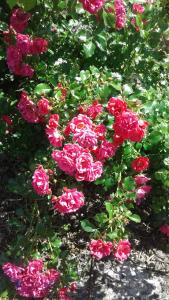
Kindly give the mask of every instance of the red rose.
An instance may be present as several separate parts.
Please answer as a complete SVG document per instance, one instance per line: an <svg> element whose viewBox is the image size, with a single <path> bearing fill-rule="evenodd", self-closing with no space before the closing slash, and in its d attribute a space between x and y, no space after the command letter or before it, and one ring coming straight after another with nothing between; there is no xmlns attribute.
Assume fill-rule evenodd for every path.
<svg viewBox="0 0 169 300"><path fill-rule="evenodd" d="M149 158L145 157L138 157L137 159L133 160L131 166L133 170L137 172L141 172L149 168Z"/></svg>

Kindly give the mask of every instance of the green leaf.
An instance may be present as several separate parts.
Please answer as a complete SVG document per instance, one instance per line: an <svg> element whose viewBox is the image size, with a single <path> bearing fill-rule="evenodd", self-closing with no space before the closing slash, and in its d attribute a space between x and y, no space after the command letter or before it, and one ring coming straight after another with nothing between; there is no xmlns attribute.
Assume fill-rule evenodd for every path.
<svg viewBox="0 0 169 300"><path fill-rule="evenodd" d="M126 177L124 180L124 181L123 185L126 190L130 191L134 189L135 187L135 183L132 177Z"/></svg>
<svg viewBox="0 0 169 300"><path fill-rule="evenodd" d="M140 216L136 214L133 214L127 217L132 221L136 223L140 223L141 221L141 220Z"/></svg>
<svg viewBox="0 0 169 300"><path fill-rule="evenodd" d="M95 51L96 46L94 44L92 41L89 41L89 42L83 45L84 55L85 53L86 58L88 58L92 57Z"/></svg>
<svg viewBox="0 0 169 300"><path fill-rule="evenodd" d="M11 9L16 5L18 5L23 6L23 7L26 11L30 10L36 6L37 2L37 0L7 0L7 2L9 6Z"/></svg>
<svg viewBox="0 0 169 300"><path fill-rule="evenodd" d="M81 221L81 226L84 231L87 232L91 233L96 231L96 228L92 225L94 224L90 223L87 219L85 219Z"/></svg>
<svg viewBox="0 0 169 300"><path fill-rule="evenodd" d="M105 202L105 206L107 211L109 215L109 219L112 219L113 215L113 206L111 202Z"/></svg>
<svg viewBox="0 0 169 300"><path fill-rule="evenodd" d="M104 213L99 213L95 215L95 220L101 225L107 222L108 220L107 215Z"/></svg>
<svg viewBox="0 0 169 300"><path fill-rule="evenodd" d="M107 39L105 34L103 33L102 33L98 35L96 39L96 44L101 51L105 51L107 48Z"/></svg>
<svg viewBox="0 0 169 300"><path fill-rule="evenodd" d="M42 83L38 84L35 88L34 92L36 93L34 94L41 95L45 95L50 93L51 91L51 89L49 85L45 83Z"/></svg>

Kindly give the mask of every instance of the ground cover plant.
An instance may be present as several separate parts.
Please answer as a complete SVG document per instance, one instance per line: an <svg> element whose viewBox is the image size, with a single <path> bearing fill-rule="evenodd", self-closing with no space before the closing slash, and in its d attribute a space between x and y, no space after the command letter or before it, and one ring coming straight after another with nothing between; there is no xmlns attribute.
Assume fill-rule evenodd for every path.
<svg viewBox="0 0 169 300"><path fill-rule="evenodd" d="M130 222L139 223L146 218L144 212L148 213L148 221L155 230L165 237L164 249L169 249L168 239L169 235L169 200L168 196L169 180L169 138L168 115L169 108L168 69L169 64L168 57L169 33L168 28L168 1L82 0L78 1L58 0L29 0L7 0L0 4L0 31L1 35L0 58L1 75L0 80L0 156L2 168L1 175L2 250L0 257L2 280L0 298L24 299L28 298L73 299L78 285L77 257L81 250L86 247L91 261L109 257L122 263L128 258L132 250L129 226Z"/></svg>

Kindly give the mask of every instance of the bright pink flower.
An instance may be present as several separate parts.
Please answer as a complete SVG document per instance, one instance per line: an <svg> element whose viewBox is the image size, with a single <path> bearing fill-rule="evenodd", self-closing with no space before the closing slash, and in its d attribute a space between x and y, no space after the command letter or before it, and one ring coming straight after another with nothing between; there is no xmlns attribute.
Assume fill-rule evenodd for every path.
<svg viewBox="0 0 169 300"><path fill-rule="evenodd" d="M59 278L60 277L60 273L54 269L50 269L46 271L43 271L43 264L42 260L35 260L29 262L27 267L25 268L21 268L9 263L4 264L2 268L5 274L9 277L11 281L15 283L15 287L19 295L25 298L42 298L46 297L48 293L51 288Z"/></svg>
<svg viewBox="0 0 169 300"><path fill-rule="evenodd" d="M92 165L89 171L86 172L84 180L90 182L94 181L98 178L101 177L101 176L103 172L103 164L99 161L95 161L97 162L92 163ZM82 180L78 180L76 175L76 179L79 181L80 181Z"/></svg>
<svg viewBox="0 0 169 300"><path fill-rule="evenodd" d="M116 22L115 26L117 30L119 30L125 27L126 18L126 14L125 5L123 0L114 0L114 6L115 14Z"/></svg>
<svg viewBox="0 0 169 300"><path fill-rule="evenodd" d="M128 139L134 142L139 142L143 139L145 132L146 127L148 126L147 122L143 121L138 119L138 116L134 113L132 111L128 110L123 112L115 118L115 121L113 127L116 135L120 136L123 140Z"/></svg>
<svg viewBox="0 0 169 300"><path fill-rule="evenodd" d="M56 161L60 169L62 170L69 175L73 176L75 175L76 167L76 159L81 153L82 149L79 145L75 144L65 144L62 151L55 150L52 154L52 158Z"/></svg>
<svg viewBox="0 0 169 300"><path fill-rule="evenodd" d="M152 179L147 177L143 174L139 175L138 175L134 177L135 182L137 185L138 186L142 185L146 183Z"/></svg>
<svg viewBox="0 0 169 300"><path fill-rule="evenodd" d="M110 242L104 242L104 241L100 239L98 240L91 240L90 244L89 245L90 253L92 256L98 260L102 259L102 258L110 255L112 248L112 243Z"/></svg>
<svg viewBox="0 0 169 300"><path fill-rule="evenodd" d="M79 0L82 4L84 9L90 13L92 14L96 14L102 7L104 4L105 0Z"/></svg>
<svg viewBox="0 0 169 300"><path fill-rule="evenodd" d="M62 141L63 143L64 138L57 129L54 129L47 126L46 130L45 131L47 135L49 141L52 146L57 147L61 147L62 145Z"/></svg>
<svg viewBox="0 0 169 300"><path fill-rule="evenodd" d="M81 146L85 148L89 148L95 146L97 143L97 136L95 132L93 130L89 129L84 129L86 130L82 130L77 132L76 131L73 137L73 140L79 144Z"/></svg>
<svg viewBox="0 0 169 300"><path fill-rule="evenodd" d="M137 172L141 172L149 168L149 158L147 157L139 157L134 160L132 162L131 166L133 170Z"/></svg>
<svg viewBox="0 0 169 300"><path fill-rule="evenodd" d="M95 152L96 158L101 161L105 161L104 160L109 158L115 155L115 154L117 147L113 145L115 144L108 142L110 141L105 140L101 142L100 148L99 146Z"/></svg>
<svg viewBox="0 0 169 300"><path fill-rule="evenodd" d="M91 169L93 163L93 159L92 155L88 152L84 152L84 150L76 159L76 171L77 169L78 173L83 174L87 172Z"/></svg>
<svg viewBox="0 0 169 300"><path fill-rule="evenodd" d="M59 123L59 115L57 114L52 114L50 117L48 125L49 127L54 129L58 127Z"/></svg>
<svg viewBox="0 0 169 300"><path fill-rule="evenodd" d="M43 98L40 99L37 104L38 109L39 113L39 115L44 116L48 114L49 114L50 110L49 100L43 97Z"/></svg>
<svg viewBox="0 0 169 300"><path fill-rule="evenodd" d="M30 52L32 53L30 54L36 55L41 54L47 51L48 49L48 41L42 38L36 37L38 38L34 38L32 41L31 48Z"/></svg>
<svg viewBox="0 0 169 300"><path fill-rule="evenodd" d="M113 143L115 147L118 147L122 145L124 141L124 138L123 137L116 134L114 134L113 139Z"/></svg>
<svg viewBox="0 0 169 300"><path fill-rule="evenodd" d="M31 16L29 13L27 13L20 8L19 8L12 10L12 14L10 18L10 26L12 26L15 31L19 33L23 32L28 25L28 22Z"/></svg>
<svg viewBox="0 0 169 300"><path fill-rule="evenodd" d="M115 259L120 260L118 261L123 261L127 259L130 254L131 250L131 245L129 241L127 240L122 240L115 246L114 255Z"/></svg>
<svg viewBox="0 0 169 300"><path fill-rule="evenodd" d="M104 140L105 137L104 137L106 133L107 130L105 125L103 124L99 124L97 125L93 125L93 131L96 133L98 140Z"/></svg>
<svg viewBox="0 0 169 300"><path fill-rule="evenodd" d="M86 111L87 116L91 118L91 119L95 119L101 112L102 114L103 108L102 104L101 104L96 100L94 101L93 101L92 105L90 105L87 109L87 113Z"/></svg>
<svg viewBox="0 0 169 300"><path fill-rule="evenodd" d="M54 209L61 213L65 214L66 213L70 213L75 212L81 208L84 204L84 196L82 192L78 192L77 189L69 189L65 188L64 191L64 192L60 197L56 198L55 197L56 201L52 201L54 205Z"/></svg>
<svg viewBox="0 0 169 300"><path fill-rule="evenodd" d="M66 287L62 288L60 288L57 293L58 299L61 300L69 300L68 295L67 297L68 288Z"/></svg>
<svg viewBox="0 0 169 300"><path fill-rule="evenodd" d="M81 131L82 130L92 129L92 125L93 125L91 120L88 116L81 114L77 115L79 116L73 118L69 123L68 125L69 127L70 133L74 133L73 134Z"/></svg>
<svg viewBox="0 0 169 300"><path fill-rule="evenodd" d="M12 282L15 282L21 278L19 277L21 277L24 270L23 268L16 266L10 263L5 263L4 265L3 263L2 269L6 276L8 276Z"/></svg>
<svg viewBox="0 0 169 300"><path fill-rule="evenodd" d="M133 7L133 12L141 14L144 13L144 9L145 10L143 6L141 4L135 3L134 2L132 9Z"/></svg>
<svg viewBox="0 0 169 300"><path fill-rule="evenodd" d="M3 115L2 117L2 121L3 121L9 126L13 125L13 120L7 115Z"/></svg>
<svg viewBox="0 0 169 300"><path fill-rule="evenodd" d="M168 237L169 237L169 225L167 224L165 224L161 226L159 230L161 230L159 231Z"/></svg>
<svg viewBox="0 0 169 300"><path fill-rule="evenodd" d="M138 200L143 199L148 195L146 194L149 194L152 188L150 185L146 185L139 187L136 191L136 196Z"/></svg>
<svg viewBox="0 0 169 300"><path fill-rule="evenodd" d="M18 74L14 72L16 75L20 75L20 76L32 78L32 77L34 74L34 69L28 64L23 63L23 65L22 63L18 71Z"/></svg>
<svg viewBox="0 0 169 300"><path fill-rule="evenodd" d="M23 118L24 119L28 122L31 123L39 123L40 121L38 112L38 108L36 106L29 98L26 92L24 90L21 94L21 97L19 102L17 106L17 107Z"/></svg>
<svg viewBox="0 0 169 300"><path fill-rule="evenodd" d="M37 169L34 172L32 179L33 179L32 184L33 187L37 194L42 196L47 195L51 193L51 189L49 187L49 177L43 168L42 164L41 166L40 164Z"/></svg>
<svg viewBox="0 0 169 300"><path fill-rule="evenodd" d="M116 117L117 116L123 112L127 110L127 106L126 102L125 102L122 100L118 98L111 97L108 102L108 104L107 108L110 114L111 114Z"/></svg>
<svg viewBox="0 0 169 300"><path fill-rule="evenodd" d="M7 49L7 62L8 68L9 68L11 72L15 73L16 68L18 68L18 65L19 67L22 61L22 56L21 52L16 46L10 45Z"/></svg>
<svg viewBox="0 0 169 300"><path fill-rule="evenodd" d="M22 34L18 33L16 37L16 45L19 50L20 50L23 55L25 55L30 54L31 44L31 40L29 35Z"/></svg>

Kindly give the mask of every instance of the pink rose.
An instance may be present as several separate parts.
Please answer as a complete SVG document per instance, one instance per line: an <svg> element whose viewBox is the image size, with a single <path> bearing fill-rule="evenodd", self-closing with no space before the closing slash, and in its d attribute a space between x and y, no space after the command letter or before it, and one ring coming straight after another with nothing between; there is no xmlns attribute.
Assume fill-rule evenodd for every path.
<svg viewBox="0 0 169 300"><path fill-rule="evenodd" d="M114 255L115 259L120 260L118 261L123 261L127 259L130 254L131 250L131 245L129 241L127 240L121 240L115 247L114 251Z"/></svg>
<svg viewBox="0 0 169 300"><path fill-rule="evenodd" d="M30 36L28 35L18 33L16 37L16 45L19 50L20 50L23 55L25 55L30 54L31 42Z"/></svg>
<svg viewBox="0 0 169 300"><path fill-rule="evenodd" d="M115 144L108 142L110 141L105 140L101 142L100 148L99 146L95 152L96 158L101 161L105 161L103 160L110 158L115 155L115 153L117 149L117 147L113 145Z"/></svg>
<svg viewBox="0 0 169 300"><path fill-rule="evenodd" d="M105 0L79 0L82 4L84 9L90 13L92 14L96 14L102 7L104 4Z"/></svg>
<svg viewBox="0 0 169 300"><path fill-rule="evenodd" d="M117 30L120 30L125 27L126 19L126 14L125 5L123 0L114 0L114 4L115 16L116 22L115 26Z"/></svg>
<svg viewBox="0 0 169 300"><path fill-rule="evenodd" d="M105 257L110 255L112 248L112 243L110 242L104 242L104 241L100 239L98 240L91 240L90 245L89 243L90 254L95 258L98 260L99 260Z"/></svg>
<svg viewBox="0 0 169 300"><path fill-rule="evenodd" d="M38 38L34 38L32 41L31 48L30 52L32 53L30 54L36 55L41 54L47 51L48 49L48 41L42 38L36 37Z"/></svg>
<svg viewBox="0 0 169 300"><path fill-rule="evenodd" d="M42 260L35 260L29 262L27 267L25 268L21 268L13 264L9 263L3 264L2 268L4 272L6 276L7 275L11 281L15 283L15 287L18 294L19 295L25 298L42 298L47 297L47 295L52 286L59 280L60 274L57 270L53 269L48 269L50 270L43 271L43 264Z"/></svg>
<svg viewBox="0 0 169 300"><path fill-rule="evenodd" d="M88 152L82 152L76 159L76 168L78 172L83 174L84 173L85 173L90 170L91 166L92 168L93 159L92 155Z"/></svg>
<svg viewBox="0 0 169 300"><path fill-rule="evenodd" d="M74 133L73 140L79 144L81 146L85 148L89 148L95 146L97 143L97 136L95 132L93 130L89 129L85 129Z"/></svg>
<svg viewBox="0 0 169 300"><path fill-rule="evenodd" d="M82 192L78 192L77 189L69 189L65 188L64 191L64 192L60 197L56 198L55 196L54 201L52 198L52 202L54 206L54 209L61 213L65 214L66 213L70 213L75 212L81 208L84 204L84 196Z"/></svg>
<svg viewBox="0 0 169 300"><path fill-rule="evenodd" d="M96 100L94 101L93 101L92 105L90 105L87 109L87 113L86 111L87 116L91 118L91 119L95 119L101 112L102 114L103 108L102 104L98 104L100 103Z"/></svg>
<svg viewBox="0 0 169 300"><path fill-rule="evenodd" d="M144 8L141 4L135 3L134 2L132 9L133 7L133 12L141 14L143 13L145 9Z"/></svg>
<svg viewBox="0 0 169 300"><path fill-rule="evenodd" d="M136 191L137 200L138 199L141 200L139 199L144 199L147 195L148 194L149 194L152 188L150 185L146 185L139 187Z"/></svg>
<svg viewBox="0 0 169 300"><path fill-rule="evenodd" d="M137 185L138 186L142 185L146 183L152 179L147 177L143 174L139 175L136 175L134 178L135 182Z"/></svg>
<svg viewBox="0 0 169 300"><path fill-rule="evenodd" d="M54 129L47 126L46 130L45 131L49 141L52 146L57 147L61 147L62 145L62 141L63 143L64 138L57 129Z"/></svg>
<svg viewBox="0 0 169 300"><path fill-rule="evenodd" d="M51 189L49 187L49 177L44 170L42 165L39 165L37 169L34 172L32 179L33 179L32 184L33 187L37 194L42 196L46 195L51 194Z"/></svg>
<svg viewBox="0 0 169 300"><path fill-rule="evenodd" d="M43 98L40 99L37 104L38 109L39 113L41 116L45 116L45 115L49 114L50 110L49 100L43 97Z"/></svg>
<svg viewBox="0 0 169 300"><path fill-rule="evenodd" d="M92 123L91 119L87 116L82 114L77 115L79 116L73 118L69 123L69 128L70 132L74 134L75 133L79 132L83 130L92 129Z"/></svg>
<svg viewBox="0 0 169 300"><path fill-rule="evenodd" d="M121 114L123 112L127 110L127 106L126 102L118 98L112 97L111 97L108 102L107 111L108 109L109 113L116 117L117 116Z"/></svg>
<svg viewBox="0 0 169 300"><path fill-rule="evenodd" d="M36 106L29 98L26 92L24 90L21 94L21 97L19 102L17 106L17 107L23 118L24 119L28 122L31 123L39 123L40 121L37 107Z"/></svg>
<svg viewBox="0 0 169 300"><path fill-rule="evenodd" d="M10 26L12 26L15 31L20 33L23 32L28 25L28 22L31 16L30 14L25 12L25 11L20 8L19 8L12 10L12 14L10 18Z"/></svg>

